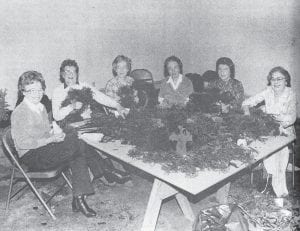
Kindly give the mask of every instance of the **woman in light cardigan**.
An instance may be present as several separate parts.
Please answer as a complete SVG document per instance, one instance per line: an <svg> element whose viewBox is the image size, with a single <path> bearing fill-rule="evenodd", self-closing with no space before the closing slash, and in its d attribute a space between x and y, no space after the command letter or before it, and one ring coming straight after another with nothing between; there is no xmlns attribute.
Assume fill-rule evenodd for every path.
<svg viewBox="0 0 300 231"><path fill-rule="evenodd" d="M249 114L249 107L252 107L264 101L265 103L265 113L274 115L274 118L280 122L281 133L291 136L295 138L294 124L296 120L296 96L291 87L291 78L287 70L281 67L274 67L269 73L267 78L268 82L267 88L261 92L245 100L242 105L245 114ZM268 174L272 174L272 187L277 197L284 197L288 195L288 192L286 184L286 168L288 163L289 155L288 147L285 147L264 161L264 165Z"/></svg>
<svg viewBox="0 0 300 231"><path fill-rule="evenodd" d="M72 208L74 212L80 211L87 217L91 217L96 216L96 212L87 205L86 200L86 196L94 193L89 174L85 155L80 148L77 136L73 134L66 134L62 132L57 134L52 131L50 125L45 107L40 102L44 93L45 85L41 74L35 71L29 71L22 74L20 78L20 88L24 94L24 99L14 110L11 117L11 131L13 140L21 162L23 163L33 171L38 171L47 170L61 165L65 163L69 165L72 172L73 199Z"/></svg>
<svg viewBox="0 0 300 231"><path fill-rule="evenodd" d="M178 57L174 56L170 56L165 60L164 65L164 72L165 78L162 82L160 88L158 99L161 107L170 107L174 105L184 106L189 100L189 96L193 91L193 84L188 78L183 75L183 65L181 61Z"/></svg>

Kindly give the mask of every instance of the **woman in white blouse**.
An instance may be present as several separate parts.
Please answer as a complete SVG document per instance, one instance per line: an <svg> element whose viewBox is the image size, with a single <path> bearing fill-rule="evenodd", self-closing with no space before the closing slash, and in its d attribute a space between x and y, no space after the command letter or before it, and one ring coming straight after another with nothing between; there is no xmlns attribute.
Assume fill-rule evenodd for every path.
<svg viewBox="0 0 300 231"><path fill-rule="evenodd" d="M280 122L280 128L281 132L289 136L295 137L294 124L296 120L296 96L294 92L291 88L291 78L287 70L281 67L274 67L269 73L267 78L268 82L267 88L261 92L245 100L242 105L245 113L249 115L249 108L254 106L261 102L265 101L265 113L274 115L274 118ZM277 197L284 197L288 195L288 192L286 182L286 177L285 173L289 157L289 151L287 146L264 161L264 165L268 174L272 174L272 187Z"/></svg>
<svg viewBox="0 0 300 231"><path fill-rule="evenodd" d="M78 101L63 107L60 106L67 96L70 89L82 89L83 87L87 87L91 89L93 93L93 97L95 101L108 107L116 109L116 110L120 116L124 117L127 111L116 101L103 93L99 91L95 88L85 83L79 81L79 67L76 61L68 59L62 62L60 69L60 78L61 84L55 88L53 93L52 100L53 118L58 122L64 120L69 114L76 113L76 110L78 110L84 105ZM86 149L85 151L89 154L89 158L87 158L87 162L89 167L95 178L100 180L103 184L111 185L115 183L124 183L129 180L129 174L118 171L118 172L114 169L110 161L107 161L106 165L105 162L100 156L100 155L87 145L84 144L84 142L80 142L82 148ZM86 109L80 116L83 118L90 118L90 110Z"/></svg>

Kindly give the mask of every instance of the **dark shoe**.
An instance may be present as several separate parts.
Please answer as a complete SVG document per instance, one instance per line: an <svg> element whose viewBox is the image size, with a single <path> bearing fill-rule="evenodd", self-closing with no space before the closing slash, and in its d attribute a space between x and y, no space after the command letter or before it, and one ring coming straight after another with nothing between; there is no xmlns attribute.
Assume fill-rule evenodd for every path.
<svg viewBox="0 0 300 231"><path fill-rule="evenodd" d="M89 208L85 200L84 196L80 196L76 197L73 197L72 206L72 211L75 212L79 212L79 211L85 215L87 217L92 217L96 216L96 212L93 209Z"/></svg>
<svg viewBox="0 0 300 231"><path fill-rule="evenodd" d="M258 186L257 189L260 193L267 195L270 195L275 196L275 193L272 186L272 177L268 176L268 178L264 179L263 180Z"/></svg>
<svg viewBox="0 0 300 231"><path fill-rule="evenodd" d="M119 184L123 184L128 181L131 180L131 176L129 174L119 170L115 169L109 172L106 172L107 177L108 177L114 181Z"/></svg>
<svg viewBox="0 0 300 231"><path fill-rule="evenodd" d="M104 175L94 180L99 180L103 185L108 186L114 186L116 183L113 178L109 175L105 173Z"/></svg>

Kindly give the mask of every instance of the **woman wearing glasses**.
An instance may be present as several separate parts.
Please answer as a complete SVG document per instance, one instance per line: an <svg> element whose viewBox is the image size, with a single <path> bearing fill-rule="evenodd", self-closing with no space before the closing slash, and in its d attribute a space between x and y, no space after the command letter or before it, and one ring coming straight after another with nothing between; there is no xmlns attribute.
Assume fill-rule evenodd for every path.
<svg viewBox="0 0 300 231"><path fill-rule="evenodd" d="M265 103L265 113L273 115L275 119L279 121L281 132L284 134L295 137L294 124L296 120L296 96L291 87L291 77L287 70L281 67L272 68L267 77L268 85L266 89L256 95L249 98L243 102L242 106L244 110L245 114L249 115L249 107L252 107L264 101ZM288 195L288 192L286 182L286 177L285 173L289 157L289 153L288 146L284 148L264 161L264 165L268 174L272 174L272 187L277 197L284 197Z"/></svg>
<svg viewBox="0 0 300 231"><path fill-rule="evenodd" d="M87 217L91 217L96 216L96 212L87 205L86 200L86 196L94 193L90 179L86 157L86 153L82 152L77 136L73 134L66 134L62 132L57 134L52 131L51 129L46 110L41 101L45 87L45 82L41 74L35 71L27 71L21 75L19 83L20 89L24 95L24 99L14 110L11 117L11 131L13 140L21 162L27 166L32 171L38 171L47 170L59 166L64 163L68 163L72 172L73 199L72 208L74 212L80 211Z"/></svg>

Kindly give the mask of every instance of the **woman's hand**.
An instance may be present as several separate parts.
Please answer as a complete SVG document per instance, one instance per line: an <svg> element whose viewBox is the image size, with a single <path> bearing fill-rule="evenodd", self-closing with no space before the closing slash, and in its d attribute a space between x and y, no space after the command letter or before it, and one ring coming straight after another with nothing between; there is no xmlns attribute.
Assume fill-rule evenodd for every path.
<svg viewBox="0 0 300 231"><path fill-rule="evenodd" d="M221 109L222 113L229 113L230 105L228 104L221 103ZM249 114L250 116L250 111Z"/></svg>
<svg viewBox="0 0 300 231"><path fill-rule="evenodd" d="M116 108L118 115L121 116L124 120L125 118L125 117L129 112L129 110L123 107L119 104L118 104Z"/></svg>
<svg viewBox="0 0 300 231"><path fill-rule="evenodd" d="M137 105L139 102L138 91L136 90L134 90L134 101Z"/></svg>
<svg viewBox="0 0 300 231"><path fill-rule="evenodd" d="M76 101L71 104L73 108L73 110L78 110L82 108L83 104L80 102Z"/></svg>
<svg viewBox="0 0 300 231"><path fill-rule="evenodd" d="M244 111L244 115L250 115L250 113L249 106L242 106L242 110Z"/></svg>
<svg viewBox="0 0 300 231"><path fill-rule="evenodd" d="M57 142L62 142L64 139L66 134L62 132L63 133L54 134L50 137L52 141L52 142L59 143Z"/></svg>

